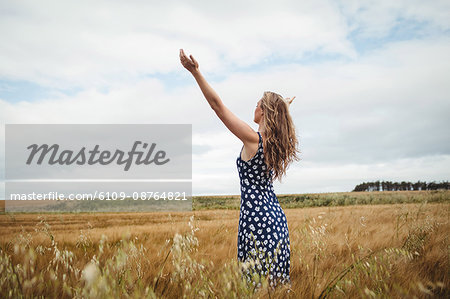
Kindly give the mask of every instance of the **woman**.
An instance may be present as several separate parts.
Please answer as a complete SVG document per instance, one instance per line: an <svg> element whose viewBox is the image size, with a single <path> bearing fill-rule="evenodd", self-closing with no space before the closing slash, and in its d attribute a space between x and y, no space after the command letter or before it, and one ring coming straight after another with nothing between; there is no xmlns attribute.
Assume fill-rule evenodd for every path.
<svg viewBox="0 0 450 299"><path fill-rule="evenodd" d="M295 130L288 108L295 97L291 99L284 99L278 94L271 92L264 92L263 96L258 102L254 114L254 122L259 125L257 133L246 123L233 114L224 104L199 71L199 64L191 54L189 59L181 48L180 53L180 60L183 66L193 75L210 106L229 130L244 143L236 162L240 179L241 191L240 212L238 232L238 261L244 262L246 278L250 281L255 272L268 278L271 286L276 286L278 281L290 284L290 241L287 220L275 194L272 183L276 179L281 179L290 163L295 160L299 160ZM252 280L253 285L261 286L261 282Z"/></svg>

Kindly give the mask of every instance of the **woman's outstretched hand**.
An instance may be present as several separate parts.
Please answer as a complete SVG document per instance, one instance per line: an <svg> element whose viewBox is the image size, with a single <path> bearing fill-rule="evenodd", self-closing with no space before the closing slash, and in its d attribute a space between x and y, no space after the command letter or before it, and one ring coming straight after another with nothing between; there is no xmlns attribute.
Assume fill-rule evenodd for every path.
<svg viewBox="0 0 450 299"><path fill-rule="evenodd" d="M198 71L199 65L192 55L190 55L190 58L187 57L183 50L184 49L180 49L180 59L181 63L188 71L192 73L196 71Z"/></svg>

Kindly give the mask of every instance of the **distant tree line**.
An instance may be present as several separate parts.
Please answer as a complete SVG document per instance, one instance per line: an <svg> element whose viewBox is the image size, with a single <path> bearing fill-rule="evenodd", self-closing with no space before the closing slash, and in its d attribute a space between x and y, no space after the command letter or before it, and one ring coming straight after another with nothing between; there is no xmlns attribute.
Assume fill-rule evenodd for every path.
<svg viewBox="0 0 450 299"><path fill-rule="evenodd" d="M402 191L425 190L434 190L443 189L448 190L450 189L450 185L448 181L437 182L433 181L428 183L419 181L415 183L402 181L403 182L379 181L373 182L364 182L356 186L352 192L371 191Z"/></svg>

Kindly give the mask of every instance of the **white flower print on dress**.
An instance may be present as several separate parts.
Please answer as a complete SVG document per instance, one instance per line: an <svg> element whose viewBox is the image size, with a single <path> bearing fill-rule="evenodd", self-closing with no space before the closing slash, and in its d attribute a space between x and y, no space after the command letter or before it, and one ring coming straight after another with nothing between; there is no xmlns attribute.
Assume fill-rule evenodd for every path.
<svg viewBox="0 0 450 299"><path fill-rule="evenodd" d="M252 269L259 271L264 269L265 274L270 273L270 277L274 280L269 283L272 285L277 284L277 278L283 277L282 282L290 282L290 254L289 233L287 227L287 221L276 197L272 183L268 176L265 173L267 166L264 161L263 146L261 134L258 132L260 139L257 152L253 158L247 162L240 159L240 151L237 160L237 166L240 182L241 198L241 202L239 221L237 255L239 261L246 261L252 257L257 257L253 243L255 243L259 250L265 253L269 256L269 265L266 265L267 261L262 259L262 264L259 264ZM279 238L281 242L280 245L281 249L279 254L281 262L274 268L271 257L276 251L275 245ZM251 271L247 269L246 273L250 274L247 279L251 280ZM283 233L276 234L276 232L280 232L280 228ZM258 256L265 256L261 252Z"/></svg>

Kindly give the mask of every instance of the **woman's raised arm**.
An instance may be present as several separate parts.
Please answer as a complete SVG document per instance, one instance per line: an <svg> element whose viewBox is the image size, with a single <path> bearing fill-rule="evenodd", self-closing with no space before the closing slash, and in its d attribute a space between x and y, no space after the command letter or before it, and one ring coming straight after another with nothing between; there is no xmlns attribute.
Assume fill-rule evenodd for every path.
<svg viewBox="0 0 450 299"><path fill-rule="evenodd" d="M245 144L258 143L259 141L259 136L248 124L240 119L225 106L220 98L213 88L209 84L199 70L199 64L191 54L189 59L181 48L180 51L180 60L182 64L194 77L210 106L228 129Z"/></svg>

